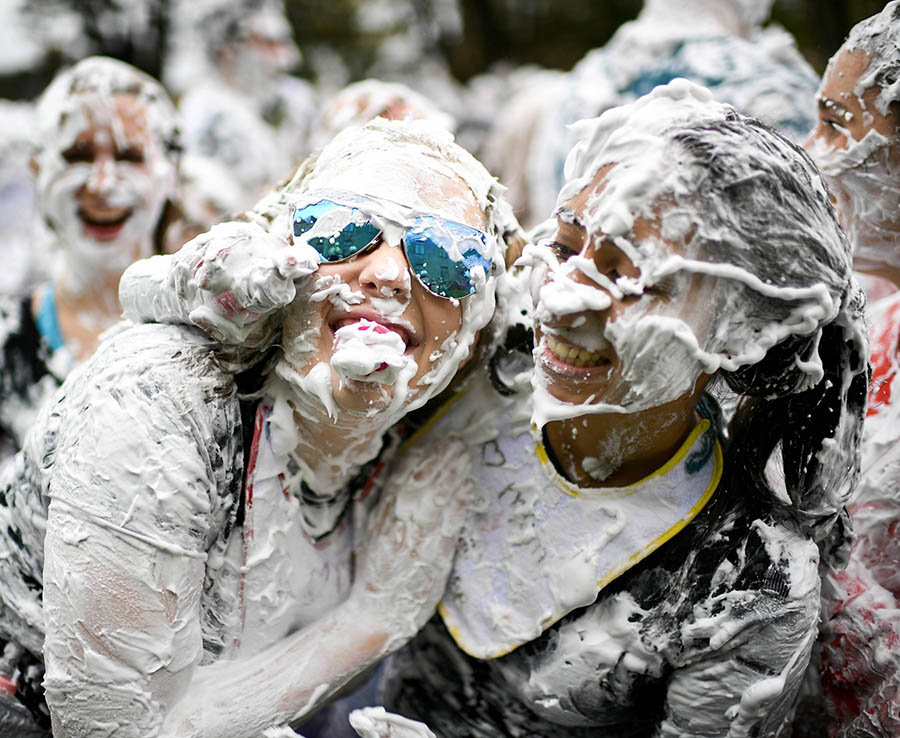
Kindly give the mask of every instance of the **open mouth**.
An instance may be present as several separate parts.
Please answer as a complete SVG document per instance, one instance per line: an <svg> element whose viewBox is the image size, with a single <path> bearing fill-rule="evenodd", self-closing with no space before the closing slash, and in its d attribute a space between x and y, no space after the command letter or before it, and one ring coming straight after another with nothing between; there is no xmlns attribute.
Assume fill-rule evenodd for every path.
<svg viewBox="0 0 900 738"><path fill-rule="evenodd" d="M107 213L79 211L79 216L82 222L85 233L96 240L103 241L113 240L119 235L125 223L132 214L131 209L111 211Z"/></svg>
<svg viewBox="0 0 900 738"><path fill-rule="evenodd" d="M593 352L583 347L576 346L563 341L551 335L545 334L545 350L543 355L552 368L562 370L566 373L572 373L582 369L585 373L591 369L604 366L611 362L599 352Z"/></svg>
<svg viewBox="0 0 900 738"><path fill-rule="evenodd" d="M344 315L330 321L328 325L334 335L340 329L346 326L361 323L365 321L376 324L371 330L380 333L392 332L400 336L406 347L404 354L408 354L418 346L418 342L408 329L401 325L389 322L375 314L362 314Z"/></svg>

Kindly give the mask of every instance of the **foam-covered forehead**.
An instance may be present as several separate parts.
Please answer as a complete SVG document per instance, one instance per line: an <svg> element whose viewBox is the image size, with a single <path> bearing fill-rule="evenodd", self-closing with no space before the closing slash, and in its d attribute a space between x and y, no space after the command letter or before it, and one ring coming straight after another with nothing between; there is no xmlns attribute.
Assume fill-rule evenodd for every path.
<svg viewBox="0 0 900 738"><path fill-rule="evenodd" d="M357 193L388 204L393 203L410 214L422 213L433 214L448 220L465 223L484 229L486 217L468 186L443 163L414 152L398 157L398 151L370 150L330 164L328 171L316 171L307 182L309 193L330 190Z"/></svg>
<svg viewBox="0 0 900 738"><path fill-rule="evenodd" d="M90 57L59 74L43 93L37 104L38 137L38 152L58 153L68 147L89 124L88 115L101 119L114 117L114 99L119 96L132 96L137 100L144 112L148 131L160 150L175 160L179 149L179 134L178 117L171 101L162 86L155 80L134 67L114 59L103 57Z"/></svg>
<svg viewBox="0 0 900 738"><path fill-rule="evenodd" d="M840 51L862 51L868 58L867 70L861 75L854 91L860 99L866 90L877 88L876 108L881 115L889 116L892 104L900 103L900 0L894 0L887 4L881 12L857 24L851 31ZM831 60L826 75L831 71L832 65L840 54L836 54Z"/></svg>
<svg viewBox="0 0 900 738"><path fill-rule="evenodd" d="M394 211L401 225L409 216L430 215L475 226L485 232L488 242L489 257L502 268L505 251L504 233L516 226L511 210L502 197L502 188L477 160L455 143L450 133L426 121L389 121L377 119L361 128L350 128L337 135L318 155L311 169L302 168L283 191L288 199L308 198L310 194L320 191L344 191L384 203L387 217Z"/></svg>
<svg viewBox="0 0 900 738"><path fill-rule="evenodd" d="M697 268L689 262L733 264L764 281L776 278L781 285L806 286L822 281L835 293L843 289L849 269L849 247L828 200L826 189L813 163L798 147L756 121L740 116L731 107L714 102L708 91L684 80L677 80L630 105L614 109L595 119L575 125L578 140L565 165L566 182L557 202L561 208L591 183L597 173L607 167L603 188L587 202L583 219L588 233L631 242L635 220L659 221L659 230L666 240L684 239L684 268Z"/></svg>
<svg viewBox="0 0 900 738"><path fill-rule="evenodd" d="M587 224L589 231L597 228L613 238L630 232L636 217L649 214L648 208L663 195L674 195L676 186L671 158L671 131L677 124L722 119L732 109L713 101L710 91L683 80L677 80L655 90L632 104L610 109L598 118L580 121L571 126L576 136L576 142L566 160L564 171L565 183L558 196L557 206L561 207L587 187L600 170L615 165L609 174L602 198L598 198L591 210L591 222Z"/></svg>

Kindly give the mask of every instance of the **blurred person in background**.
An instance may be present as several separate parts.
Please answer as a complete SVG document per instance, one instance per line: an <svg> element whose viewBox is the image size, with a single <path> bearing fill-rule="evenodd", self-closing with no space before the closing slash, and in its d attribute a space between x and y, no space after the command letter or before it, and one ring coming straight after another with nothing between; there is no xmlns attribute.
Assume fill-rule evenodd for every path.
<svg viewBox="0 0 900 738"><path fill-rule="evenodd" d="M310 84L289 74L301 61L281 0L204 0L200 2L181 0L173 11L173 43L164 74L167 87L173 91L183 120L188 209L195 199L223 217L245 210L268 188L289 175L307 153L308 125L314 113L314 94ZM201 206L195 218L205 217ZM195 163L197 157L207 160Z"/></svg>
<svg viewBox="0 0 900 738"><path fill-rule="evenodd" d="M175 198L180 148L176 112L161 84L122 61L92 56L58 75L39 99L35 112L37 147L32 160L36 179L36 206L53 239L53 278L24 297L6 296L0 303L0 444L4 456L20 447L37 411L75 365L91 355L101 332L121 319L117 285L123 272L133 261L161 252L166 233L177 220Z"/></svg>
<svg viewBox="0 0 900 738"><path fill-rule="evenodd" d="M900 225L900 2L892 1L879 13L854 26L839 52L830 60L818 93L818 123L805 146L824 173L853 246L854 267L858 272L881 279L891 292L868 306L872 373L862 451L862 472L857 501L850 507L856 540L846 569L828 578L823 589L825 605L820 641L822 686L827 709L825 724L831 737L877 738L900 735L900 521Z"/></svg>
<svg viewBox="0 0 900 738"><path fill-rule="evenodd" d="M0 263L4 264L0 276L0 294L20 294L33 288L36 284L49 278L52 258L49 235L38 217L34 176L30 166L30 155L35 145L35 106L29 102L1 101L0 106Z"/></svg>
<svg viewBox="0 0 900 738"><path fill-rule="evenodd" d="M527 160L525 176L510 177L510 183L524 179L526 194L514 193L510 199L528 204L516 213L527 228L551 209L563 181L563 164L573 141L565 126L580 119L594 117L611 107L628 103L676 77L683 77L709 88L716 99L769 124L793 140L801 140L811 128L815 118L814 93L819 79L800 54L792 37L779 26L761 27L768 17L773 0L647 0L636 20L623 24L603 47L590 51L573 67L565 82L539 77L516 97L548 97L536 123L522 116L497 116L497 126L512 136L519 125L531 128L528 145L521 156ZM513 159L495 164L495 173L505 182L508 167L521 168ZM513 98L510 110L524 104ZM483 157L493 164L485 151Z"/></svg>
<svg viewBox="0 0 900 738"><path fill-rule="evenodd" d="M324 102L311 127L309 142L311 150L322 147L344 128L352 125L359 126L377 117L393 120L428 120L453 134L456 126L453 116L440 110L434 102L402 83L386 82L376 79L366 79L348 85Z"/></svg>

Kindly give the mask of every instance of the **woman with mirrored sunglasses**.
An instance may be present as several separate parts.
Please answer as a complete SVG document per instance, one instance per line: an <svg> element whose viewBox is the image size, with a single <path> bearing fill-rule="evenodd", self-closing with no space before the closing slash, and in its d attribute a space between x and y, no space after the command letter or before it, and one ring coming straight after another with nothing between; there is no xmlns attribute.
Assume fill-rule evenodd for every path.
<svg viewBox="0 0 900 738"><path fill-rule="evenodd" d="M461 444L414 450L400 462L391 490L378 499L383 471L403 438L397 423L439 396L475 352L494 311L496 275L504 270L505 233L517 229L494 179L448 135L429 126L377 121L339 136L239 221L221 224L188 244L177 255L140 262L122 281L122 298L130 315L202 326L219 341L194 328L157 322L122 327L66 384L64 392L44 413L3 485L10 512L2 559L3 580L22 583L0 593L4 621L16 619L34 636L25 644L46 662L45 688L55 736L118 735L258 736L268 727L300 721L416 632L433 611L446 577L468 488L468 468L454 460ZM450 484L433 495L438 474Z"/></svg>
<svg viewBox="0 0 900 738"><path fill-rule="evenodd" d="M709 92L680 79L627 106L579 124L554 219L519 261L533 301L533 326L514 325L486 372L423 437L464 440L474 461L475 482L448 584L436 616L389 662L384 675L384 707L425 724L443 737L544 736L789 736L793 706L818 629L820 570L836 563L848 540L845 510L857 477L867 375L862 293L852 277L850 250L816 168L801 150L762 124L713 101Z"/></svg>

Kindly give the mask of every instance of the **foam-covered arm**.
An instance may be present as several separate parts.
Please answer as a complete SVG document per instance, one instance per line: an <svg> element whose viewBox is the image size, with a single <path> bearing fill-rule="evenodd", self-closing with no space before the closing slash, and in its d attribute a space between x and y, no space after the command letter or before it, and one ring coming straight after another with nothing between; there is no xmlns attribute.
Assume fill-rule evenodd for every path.
<svg viewBox="0 0 900 738"><path fill-rule="evenodd" d="M408 719L402 716L387 712L383 707L367 707L350 712L349 720L357 734L363 738L435 738L435 734L423 723Z"/></svg>
<svg viewBox="0 0 900 738"><path fill-rule="evenodd" d="M817 556L812 542L802 542L789 553L795 558L790 576L797 578L790 582L788 593L764 590L734 591L712 598L702 607L695 608L693 620L685 625L682 635L686 642L710 642L700 655L676 670L668 683L664 718L655 735L687 737L717 735L775 735L790 718L816 636L819 611L819 589L816 571Z"/></svg>
<svg viewBox="0 0 900 738"><path fill-rule="evenodd" d="M432 615L444 590L471 483L468 466L458 461L463 445L448 443L444 449L411 453L403 462L368 522L366 539L350 596L331 613L262 652L237 662L222 662L198 669L184 695L168 714L161 736L230 736L234 738L257 736L265 728L280 724L301 722L356 677L409 640Z"/></svg>
<svg viewBox="0 0 900 738"><path fill-rule="evenodd" d="M155 256L135 263L126 270L120 283L119 296L124 316L135 322L157 322L199 326L221 344L254 348L264 347L275 337L278 328L277 313L297 296L294 281L312 273L319 264L313 249L298 245L292 246L271 234L255 223L235 221L219 224L188 242L176 254Z"/></svg>
<svg viewBox="0 0 900 738"><path fill-rule="evenodd" d="M46 534L45 585L47 691L55 737L91 738L113 734L125 738L153 735L170 738L257 738L269 727L301 721L356 677L412 637L434 612L448 576L470 482L467 466L450 461L460 450L451 444L427 465L416 455L401 469L367 521L366 541L349 598L318 620L260 652L201 666L200 606L213 516L209 454L198 451L198 440L215 434L194 416L186 423L169 391L148 401L153 407L123 401L128 382L98 416L61 441L57 464L73 460L77 449L99 448L101 452L56 475ZM161 444L140 442L142 422ZM114 435L112 446L100 440L121 426L131 431ZM148 377L134 381L134 391L146 390ZM434 490L437 478L447 479L442 489Z"/></svg>

